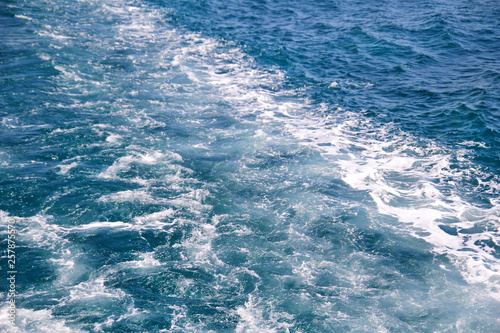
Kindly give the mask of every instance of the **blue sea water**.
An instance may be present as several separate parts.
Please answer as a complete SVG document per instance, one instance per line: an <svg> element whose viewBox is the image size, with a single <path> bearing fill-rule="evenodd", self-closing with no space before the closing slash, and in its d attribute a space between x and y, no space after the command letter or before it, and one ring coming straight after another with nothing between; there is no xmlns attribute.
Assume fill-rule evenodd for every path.
<svg viewBox="0 0 500 333"><path fill-rule="evenodd" d="M2 239L0 328L7 332L500 332L500 6L497 1L433 0L399 1L169 0L8 0L0 2L0 231ZM8 225L16 227L16 324L9 324Z"/></svg>

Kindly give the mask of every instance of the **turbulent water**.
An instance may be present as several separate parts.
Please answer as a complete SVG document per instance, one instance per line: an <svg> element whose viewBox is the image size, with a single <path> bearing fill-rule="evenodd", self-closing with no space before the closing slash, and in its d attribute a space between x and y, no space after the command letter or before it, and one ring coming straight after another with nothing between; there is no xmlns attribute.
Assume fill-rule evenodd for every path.
<svg viewBox="0 0 500 333"><path fill-rule="evenodd" d="M493 0L340 1L230 0L197 1L191 0L11 0L0 2L0 233L2 238L0 330L11 332L500 332L500 4ZM17 233L15 239L15 325L10 324L8 238L13 225Z"/></svg>

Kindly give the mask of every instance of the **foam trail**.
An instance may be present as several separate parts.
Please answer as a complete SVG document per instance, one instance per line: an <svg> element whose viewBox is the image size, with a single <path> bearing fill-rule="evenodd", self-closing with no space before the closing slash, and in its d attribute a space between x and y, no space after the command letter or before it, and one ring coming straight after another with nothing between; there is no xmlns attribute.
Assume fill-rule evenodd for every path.
<svg viewBox="0 0 500 333"><path fill-rule="evenodd" d="M203 61L206 52L215 52L216 46L213 41L203 40L203 45L184 48L181 52L182 56L176 56L174 63L187 71L194 80L220 88L220 96L238 110L240 116L255 114L259 122L284 127L287 133L303 143L323 152L334 169L338 168L342 175L342 179L354 189L369 191L380 213L392 216L411 227L410 231L415 237L422 238L434 246L436 252L448 255L462 271L463 276L471 283L486 283L496 298L500 296L497 291L500 275L500 260L492 253L493 249L484 245L484 241L491 241L498 245L499 205L492 196L490 208L478 207L462 198L463 190L457 186L464 178L474 177L479 180L491 178L487 171L474 171L478 168L464 160L462 168L454 169L451 161L462 159L461 154L442 148L430 141L418 140L407 133L401 132L392 124L376 123L335 106L321 105L318 110L305 99L295 98L285 104L278 101L283 95L299 95L291 90L272 93L267 90L256 88L261 81L275 86L283 79L283 72L252 70L255 62L236 49L232 50L231 75L216 74L222 69L223 58L227 57L227 53L216 53L216 62L198 75L184 63L200 62L200 54ZM492 224L494 230L473 235L459 232L479 224ZM491 192L499 194L500 190L500 180L496 177L488 183ZM450 234L440 228L444 224L459 231L456 235ZM472 220L468 217L473 211L480 216ZM429 235L422 236L422 231Z"/></svg>
<svg viewBox="0 0 500 333"><path fill-rule="evenodd" d="M485 244L492 242L498 246L500 218L500 210L494 194L500 193L500 180L486 171L482 171L462 157L462 153L440 147L431 141L419 140L397 129L394 124L377 123L336 106L322 105L318 108L305 99L294 97L287 103L278 102L284 96L297 96L298 92L288 91L271 92L258 87L261 82L276 86L282 81L284 74L276 70L266 72L254 69L254 61L236 49L230 50L232 57L230 61L231 75L219 74L227 57L227 53L215 53L215 64L204 64L205 68L200 75L186 65L205 61L206 52L215 52L218 46L213 41L203 40L202 46L185 47L175 59L173 64L180 66L195 82L213 85L220 91L220 98L231 104L239 113L241 117L254 113L262 126L283 126L288 134L305 144L323 152L331 165L341 173L342 180L355 189L369 192L380 214L392 216L408 226L408 232L434 245L434 252L448 255L461 271L465 279L471 283L487 284L494 297L499 298L500 260L491 247ZM482 186L476 189L492 193L489 208L479 207L463 198L464 190L457 185L468 178L476 178ZM478 225L491 225L492 230L475 234L460 232ZM452 161L458 161L462 167L455 169ZM456 234L447 232L447 228L458 230ZM483 179L492 179L485 183ZM477 215L473 220L470 215ZM394 230L401 226L395 225Z"/></svg>

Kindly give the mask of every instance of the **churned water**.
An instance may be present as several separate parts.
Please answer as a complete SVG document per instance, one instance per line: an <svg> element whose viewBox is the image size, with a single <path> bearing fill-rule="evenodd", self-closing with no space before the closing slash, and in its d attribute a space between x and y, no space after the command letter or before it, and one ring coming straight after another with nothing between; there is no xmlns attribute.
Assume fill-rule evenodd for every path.
<svg viewBox="0 0 500 333"><path fill-rule="evenodd" d="M500 6L497 1L433 0L397 1L171 0L10 0L0 3L0 227L2 240L0 328L5 332L500 332Z"/></svg>

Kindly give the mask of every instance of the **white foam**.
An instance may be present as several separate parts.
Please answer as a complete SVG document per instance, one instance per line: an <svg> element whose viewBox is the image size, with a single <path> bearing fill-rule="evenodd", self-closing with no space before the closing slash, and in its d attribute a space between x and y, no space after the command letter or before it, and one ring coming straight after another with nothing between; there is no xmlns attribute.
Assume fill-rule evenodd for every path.
<svg viewBox="0 0 500 333"><path fill-rule="evenodd" d="M42 30L36 30L38 31L34 31L39 35L45 37L49 37L54 39L57 40L62 40L73 39L74 37L63 35L65 34L62 34L50 31ZM44 26L44 28L46 28L50 29L52 27L48 26Z"/></svg>
<svg viewBox="0 0 500 333"><path fill-rule="evenodd" d="M137 224L147 224L149 225L153 223L172 218L173 217L175 213L174 209L170 208L154 213L153 213L135 217L134 220ZM176 222L171 222L173 223L165 223L161 225L172 225Z"/></svg>
<svg viewBox="0 0 500 333"><path fill-rule="evenodd" d="M185 305L180 306L176 305L171 305L169 306L173 311L171 323L171 326L169 330L163 329L158 332L187 332L191 333L205 331L200 324L196 324L189 320L189 311L187 306ZM207 331L207 333L215 333L212 331Z"/></svg>
<svg viewBox="0 0 500 333"><path fill-rule="evenodd" d="M109 167L98 175L99 178L108 179L122 179L119 175L120 173L128 171L133 164L155 165L164 162L181 162L182 160L181 156L172 152L168 152L152 151L143 153L132 149L135 147L129 147L132 154L121 157L117 160ZM147 185L149 181L138 178L136 179L129 179L129 181L136 182L142 184Z"/></svg>
<svg viewBox="0 0 500 333"><path fill-rule="evenodd" d="M63 134L75 132L79 130L81 130L81 128L76 127L72 127L74 128L64 129L58 128L52 131L51 131L49 135L51 135L63 133Z"/></svg>
<svg viewBox="0 0 500 333"><path fill-rule="evenodd" d="M288 121L287 128L289 132L306 144L324 152L333 165L342 171L342 180L355 189L368 191L376 205L379 213L391 216L410 227L409 231L416 237L421 238L434 245L434 251L448 255L457 264L467 282L487 284L492 294L500 299L498 290L500 279L500 261L493 256L489 247L482 247L475 242L481 239L485 240L498 238L498 216L499 207L492 202L492 208L479 208L462 198L457 186L462 178L477 173L477 177L490 177L475 170L473 166L460 169L453 168L451 159L455 158L464 161L460 155L454 156L454 152L440 148L428 141L424 146L408 134L394 131L393 125L377 125L364 122L355 115L336 115L337 123L313 116ZM448 225L459 230L472 227L477 223L494 223L497 231L488 233L483 232L472 236L467 234L450 235L438 227L444 219L457 221ZM480 217L473 222L466 216L469 211L475 211ZM499 183L489 180L489 188L498 192L500 188ZM467 247L474 251L464 251Z"/></svg>
<svg viewBox="0 0 500 333"><path fill-rule="evenodd" d="M17 15L16 13L15 17L18 18L24 19L26 20L31 21L34 20L30 17L23 15Z"/></svg>
<svg viewBox="0 0 500 333"><path fill-rule="evenodd" d="M126 191L122 191L100 197L97 201L104 202L118 202L120 203L127 202L154 203L158 200L154 198L148 193L144 190L128 190Z"/></svg>
<svg viewBox="0 0 500 333"><path fill-rule="evenodd" d="M51 255L47 260L51 262L56 270L56 280L59 285L70 285L74 280L79 278L84 272L81 268L76 266L74 261L78 254L77 250L73 247L71 242L65 238L68 232L72 228L62 227L51 222L53 216L41 214L26 218L11 216L6 212L0 211L0 220L3 224L12 219L16 221L15 225L18 233L18 239L34 248L48 250Z"/></svg>
<svg viewBox="0 0 500 333"><path fill-rule="evenodd" d="M10 163L10 156L6 152L0 151L0 166L8 166Z"/></svg>
<svg viewBox="0 0 500 333"><path fill-rule="evenodd" d="M106 142L107 142L111 144L118 144L122 136L117 134L111 134L106 138Z"/></svg>
<svg viewBox="0 0 500 333"><path fill-rule="evenodd" d="M59 250L58 246L67 242L58 233L59 227L49 223L53 216L41 214L26 218L23 217L11 216L8 212L0 211L0 221L2 224L6 224L10 221L15 221L15 227L20 239L31 244L37 244L38 247L53 250Z"/></svg>
<svg viewBox="0 0 500 333"><path fill-rule="evenodd" d="M78 82L80 82L84 81L75 71L67 67L59 66L61 65L57 65L53 67L58 70L62 73L62 75L66 77L66 79L72 80Z"/></svg>
<svg viewBox="0 0 500 333"><path fill-rule="evenodd" d="M61 230L63 230L67 232L75 232L89 230L93 230L106 228L110 228L118 230L119 229L131 229L134 227L133 224L129 223L121 222L92 222L90 223L84 224L72 227L61 227Z"/></svg>
<svg viewBox="0 0 500 333"><path fill-rule="evenodd" d="M73 168L77 166L78 166L79 163L77 162L73 162L69 164L62 164L56 167L60 169L59 170L57 173L61 175L65 175Z"/></svg>
<svg viewBox="0 0 500 333"><path fill-rule="evenodd" d="M46 61L50 61L52 59L49 55L45 54L39 54L39 56L42 60Z"/></svg>
<svg viewBox="0 0 500 333"><path fill-rule="evenodd" d="M16 317L16 326L10 325L8 319L8 305L4 305L0 310L0 329L6 333L22 333L26 332L49 333L81 333L85 332L72 326L68 327L64 319L55 318L50 310L46 309L40 310L32 310L20 308L17 308Z"/></svg>
<svg viewBox="0 0 500 333"><path fill-rule="evenodd" d="M273 333L277 330L267 327L266 327L264 318L262 308L255 304L255 298L250 294L248 301L244 305L237 308L236 311L237 315L242 319L238 323L235 332L240 333L246 332L255 333L261 332L266 333Z"/></svg>
<svg viewBox="0 0 500 333"><path fill-rule="evenodd" d="M2 125L7 127L10 128L15 128L19 127L17 124L19 120L17 117L7 117L7 116L2 118Z"/></svg>
<svg viewBox="0 0 500 333"><path fill-rule="evenodd" d="M106 299L120 299L118 300L125 299L126 293L120 289L113 289L107 288L104 284L106 281L104 277L98 277L98 278L83 282L71 288L68 298L63 300L64 303L69 302L79 302L97 298L101 300Z"/></svg>
<svg viewBox="0 0 500 333"><path fill-rule="evenodd" d="M339 86L338 82L334 81L329 85L329 88L339 88Z"/></svg>
<svg viewBox="0 0 500 333"><path fill-rule="evenodd" d="M158 260L153 258L154 252L151 252L147 253L143 253L139 254L140 260L134 262L136 268L137 267L142 268L146 268L160 266L161 264Z"/></svg>
<svg viewBox="0 0 500 333"><path fill-rule="evenodd" d="M468 141L464 141L458 144L463 145L469 147L476 147L485 148L489 148L491 147L487 147L485 143L483 142Z"/></svg>

